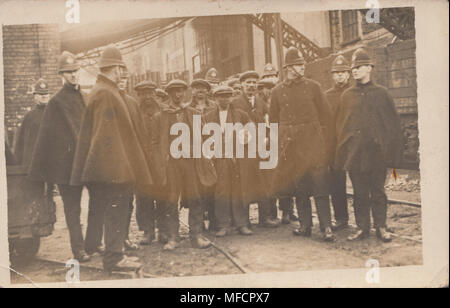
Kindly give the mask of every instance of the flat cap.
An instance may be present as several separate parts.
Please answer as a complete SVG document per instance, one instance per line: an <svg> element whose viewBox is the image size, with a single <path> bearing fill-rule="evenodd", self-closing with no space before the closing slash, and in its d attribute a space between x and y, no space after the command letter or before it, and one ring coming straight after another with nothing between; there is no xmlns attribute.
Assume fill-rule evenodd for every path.
<svg viewBox="0 0 450 308"><path fill-rule="evenodd" d="M165 90L167 92L171 90L172 89L176 88L180 88L187 89L188 87L188 86L185 81L177 79L173 79L166 85Z"/></svg>
<svg viewBox="0 0 450 308"><path fill-rule="evenodd" d="M213 94L214 96L227 94L232 95L234 91L233 88L230 87L225 85L220 85L213 90Z"/></svg>
<svg viewBox="0 0 450 308"><path fill-rule="evenodd" d="M257 83L258 87L263 87L272 88L276 85L274 81L271 77L267 77L262 79Z"/></svg>
<svg viewBox="0 0 450 308"><path fill-rule="evenodd" d="M194 79L191 83L191 85L189 86L194 87L200 85L201 85L207 88L208 90L208 92L211 88L211 87L210 83L203 79Z"/></svg>
<svg viewBox="0 0 450 308"><path fill-rule="evenodd" d="M157 87L155 83L151 81L145 80L137 84L134 88L135 91L141 91L145 89L155 90Z"/></svg>
<svg viewBox="0 0 450 308"><path fill-rule="evenodd" d="M242 73L239 78L239 82L240 80L241 82L249 78L252 78L259 79L259 74L255 71L247 71L243 73Z"/></svg>
<svg viewBox="0 0 450 308"><path fill-rule="evenodd" d="M233 78L229 80L228 79L227 84L228 86L233 87L235 85L240 83L239 79L237 78Z"/></svg>
<svg viewBox="0 0 450 308"><path fill-rule="evenodd" d="M158 97L165 98L168 96L167 92L166 92L163 90L159 88L156 89L156 94Z"/></svg>

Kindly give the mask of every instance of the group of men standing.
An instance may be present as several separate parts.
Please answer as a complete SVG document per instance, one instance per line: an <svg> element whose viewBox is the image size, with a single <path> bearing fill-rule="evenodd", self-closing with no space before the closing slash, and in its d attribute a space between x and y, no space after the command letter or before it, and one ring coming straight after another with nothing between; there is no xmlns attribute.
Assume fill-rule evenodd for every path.
<svg viewBox="0 0 450 308"><path fill-rule="evenodd" d="M15 156L28 155L30 180L56 184L61 195L73 253L80 262L88 261L93 254L103 254L104 268L109 271L140 268L139 259L125 255L125 249L133 249L128 239L128 232L135 196L137 222L144 235L141 245L150 245L157 237L167 251L176 249L179 239L179 207L189 208L189 233L193 247L206 248L212 244L203 234L207 229L218 237L227 236L233 229L246 236L253 233L249 217L249 204L257 202L260 226L274 228L279 225L277 202L282 213L282 222L287 223L294 219L292 201L295 196L300 226L293 234L310 237L312 225L311 196L315 203L324 241L334 241L334 232L349 226L346 193L346 174L348 170L354 189L354 206L358 229L348 240L362 239L369 236L371 208L378 237L385 242L391 240L386 228L386 198L384 187L387 167L396 167L401 156L402 134L392 99L385 89L373 83L370 78L373 65L367 53L360 48L354 53L351 66L341 54L334 60L331 71L336 86L324 93L318 83L305 77L305 61L296 48L287 50L285 61L286 79L278 82L274 66L266 65L263 79L254 71L248 71L226 82L220 82L216 69L209 70L205 79L194 79L190 85L181 80L171 80L163 91L150 81L142 81L134 87L138 100L126 94L123 88L127 78L126 66L118 49L109 45L103 52L98 63L100 71L95 85L87 97L80 90L77 73L80 67L73 54L64 51L59 59L59 71L65 85L49 100L46 81L39 80L35 90L40 126L33 128L35 137L27 137L27 116L19 132L16 144L30 143L30 148L16 147ZM192 130L194 115L202 116L202 124L218 123L224 136L226 123L279 123L278 141L278 166L273 170L259 170L259 158L178 158L171 155L171 145L177 136L170 134L173 124L184 123ZM84 239L80 220L82 187L89 191L89 209L87 229ZM192 91L191 102L184 101L189 87ZM335 224L331 218L330 194L334 210ZM350 71L356 83L350 86Z"/></svg>

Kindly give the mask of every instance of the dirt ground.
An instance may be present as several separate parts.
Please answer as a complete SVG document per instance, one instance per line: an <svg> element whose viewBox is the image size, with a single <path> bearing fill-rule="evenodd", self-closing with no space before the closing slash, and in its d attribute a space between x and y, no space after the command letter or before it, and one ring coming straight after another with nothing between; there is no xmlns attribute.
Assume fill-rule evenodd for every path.
<svg viewBox="0 0 450 308"><path fill-rule="evenodd" d="M317 218L314 214L313 236L309 238L293 237L292 232L296 225L283 225L276 229L267 229L257 226L257 205L251 205L251 219L255 233L248 237L232 234L224 238L215 238L213 234L206 234L214 243L225 250L243 266L247 272L269 272L358 268L365 267L366 260L377 259L382 267L387 267L422 264L422 249L421 212L420 208L399 204L390 204L388 210L388 226L394 230L394 240L390 243L383 243L377 240L374 231L369 239L358 242L349 242L345 239L353 230L352 228L338 232L336 243L326 243L321 241ZM196 276L222 274L237 274L242 273L233 263L214 247L203 250L191 248L185 224L187 220L186 210L181 211L181 241L179 247L173 252L162 251L162 245L155 241L152 246L143 247L132 254L140 257L144 265L143 272L149 277ZM72 257L60 198L56 198L58 219L53 235L42 239L40 251L36 260L22 264L14 264L14 270L28 278L12 273L11 278L12 283L29 283L29 278L36 284L47 282L64 282L67 270L63 264ZM418 176L408 172L400 173L396 182L389 179L386 184L389 198L420 202L420 186L409 185L413 188L405 192L399 183L404 180L407 184ZM108 275L101 270L101 258L97 257L81 268L80 281L132 278L126 275ZM133 216L130 237L136 243L141 236ZM88 197L85 191L82 203L82 221L87 222L87 205ZM349 204L351 224L355 224L352 208L352 200L350 197Z"/></svg>

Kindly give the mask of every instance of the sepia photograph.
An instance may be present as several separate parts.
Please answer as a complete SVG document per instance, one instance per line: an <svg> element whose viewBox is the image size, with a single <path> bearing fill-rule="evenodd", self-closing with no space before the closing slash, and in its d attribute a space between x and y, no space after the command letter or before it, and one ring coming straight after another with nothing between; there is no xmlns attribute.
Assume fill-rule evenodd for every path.
<svg viewBox="0 0 450 308"><path fill-rule="evenodd" d="M152 280L160 278L213 277L275 273L391 268L424 266L423 209L434 205L422 203L422 130L418 105L425 103L418 90L419 81L416 16L418 12L414 5L380 7L378 1L354 1L353 5L319 10L270 10L231 14L227 12L169 17L127 18L83 21L83 1L68 1L57 22L2 24L3 100L7 223L8 273L11 285L37 286L48 283L61 283L61 287L83 282ZM380 278L375 274L359 278L369 285ZM441 243L448 248L448 208L447 232Z"/></svg>

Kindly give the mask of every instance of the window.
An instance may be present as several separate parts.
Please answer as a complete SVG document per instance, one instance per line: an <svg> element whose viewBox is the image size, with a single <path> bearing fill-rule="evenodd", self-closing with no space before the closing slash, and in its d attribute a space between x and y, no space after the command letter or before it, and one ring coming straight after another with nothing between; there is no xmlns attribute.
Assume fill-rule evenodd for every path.
<svg viewBox="0 0 450 308"><path fill-rule="evenodd" d="M358 12L359 11L353 10L349 10L347 11L342 11L342 23L343 43L351 42L359 38L360 37L359 33Z"/></svg>

